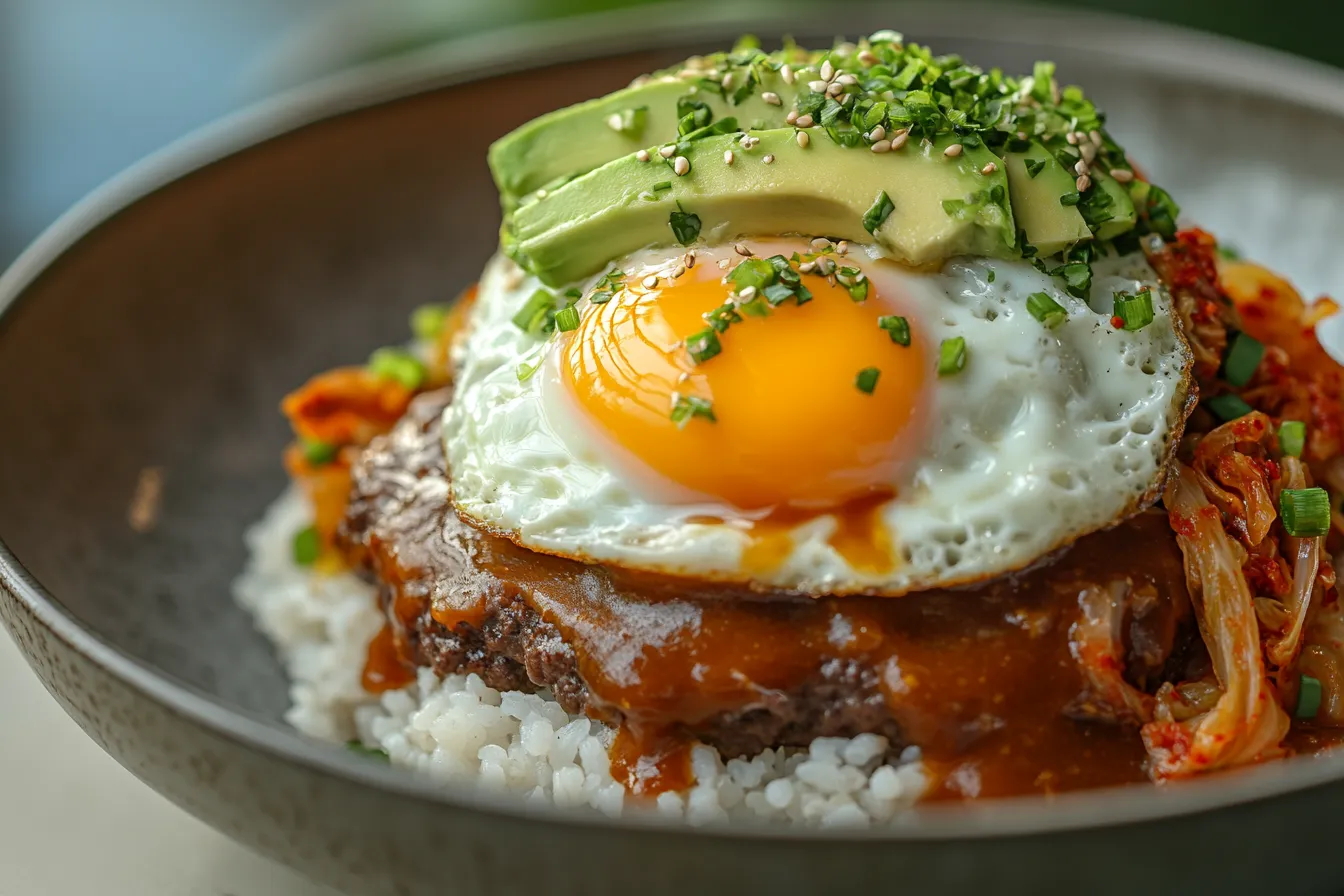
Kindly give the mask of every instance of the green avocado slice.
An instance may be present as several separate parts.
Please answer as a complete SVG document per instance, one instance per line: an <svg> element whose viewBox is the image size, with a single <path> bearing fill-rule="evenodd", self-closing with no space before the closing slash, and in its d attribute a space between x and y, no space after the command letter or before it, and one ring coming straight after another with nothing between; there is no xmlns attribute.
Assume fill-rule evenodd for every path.
<svg viewBox="0 0 1344 896"><path fill-rule="evenodd" d="M739 134L714 135L692 142L683 152L692 169L679 177L654 149L648 162L627 154L518 207L506 220L501 243L523 265L550 286L561 286L599 272L613 259L646 247L678 243L670 223L673 212L691 213L701 219L700 241L720 243L743 237L793 233L877 244L887 257L912 265L925 265L959 254L1016 257L1016 231L1008 197L1008 183L997 156L983 146L967 147L950 158L944 151L956 141L949 136L884 153L834 144L823 132L813 131L804 148L792 127L753 133L760 143L746 150Z"/></svg>
<svg viewBox="0 0 1344 896"><path fill-rule="evenodd" d="M1024 231L1027 243L1035 247L1041 257L1053 255L1077 243L1091 240L1094 236L1077 207L1061 205L1060 197L1076 190L1075 179L1045 147L1033 141L1029 148L1020 152L1009 152L1005 156L1012 205L1018 226Z"/></svg>

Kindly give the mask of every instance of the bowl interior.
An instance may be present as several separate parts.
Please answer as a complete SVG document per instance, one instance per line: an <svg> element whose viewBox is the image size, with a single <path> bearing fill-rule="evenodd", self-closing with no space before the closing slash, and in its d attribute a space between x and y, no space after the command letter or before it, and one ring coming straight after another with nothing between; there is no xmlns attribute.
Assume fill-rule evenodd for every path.
<svg viewBox="0 0 1344 896"><path fill-rule="evenodd" d="M278 457L288 435L276 405L283 394L322 368L362 361L373 347L404 338L407 312L423 302L445 300L471 282L496 245L499 212L483 157L489 141L536 114L616 88L640 72L725 43L727 32L650 52L627 53L444 87L321 120L216 161L131 205L98 226L29 284L0 324L0 539L67 612L104 641L175 681L195 687L233 708L278 722L287 702L284 676L267 643L231 600L229 585L244 563L242 532L285 485ZM1162 73L1124 53L1055 46L1006 33L971 37L954 21L910 32L984 64L1026 71L1039 56L1056 58L1065 79L1088 84L1138 158L1197 215L1319 290L1343 271L1327 221L1344 194L1328 152L1344 138L1341 118L1280 99L1273 104L1198 74ZM127 519L138 481L150 467L163 471L162 507L156 527L141 533ZM1227 143L1228 122L1253 120L1257 139ZM846 29L853 33L890 23L868 12ZM1219 165L1210 165L1202 147L1220 146ZM1288 239L1287 227L1309 237Z"/></svg>

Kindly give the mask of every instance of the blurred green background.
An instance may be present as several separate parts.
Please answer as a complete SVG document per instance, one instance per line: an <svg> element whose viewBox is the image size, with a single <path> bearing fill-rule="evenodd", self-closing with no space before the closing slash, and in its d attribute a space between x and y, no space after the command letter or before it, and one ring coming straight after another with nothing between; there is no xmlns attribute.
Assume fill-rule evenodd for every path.
<svg viewBox="0 0 1344 896"><path fill-rule="evenodd" d="M267 94L361 61L514 23L640 5L666 6L682 0L0 0L0 269L48 223L93 187L144 155L188 131ZM1344 65L1344 50L1335 2L1271 2L1267 0L1035 0L1050 5L1120 12L1218 32L1290 51L1336 65ZM893 27L900 29L899 2L890 2Z"/></svg>

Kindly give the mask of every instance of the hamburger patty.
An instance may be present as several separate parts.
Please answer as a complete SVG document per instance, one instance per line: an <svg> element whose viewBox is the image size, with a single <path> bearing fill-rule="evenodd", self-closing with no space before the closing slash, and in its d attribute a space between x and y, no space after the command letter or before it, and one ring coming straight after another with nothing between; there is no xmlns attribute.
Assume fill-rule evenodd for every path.
<svg viewBox="0 0 1344 896"><path fill-rule="evenodd" d="M1163 514L1142 514L1110 531L1087 537L1048 567L966 591L879 598L809 599L636 574L528 551L460 520L452 508L437 422L451 395L446 390L421 396L392 432L373 441L353 467L353 490L338 541L353 565L376 580L398 658L407 665L432 667L439 674L475 672L497 690L549 690L564 709L642 732L672 732L711 744L728 757L753 755L770 746L805 745L818 736L885 735L895 748L909 743L950 759L993 749L1019 775L1041 775L1049 756L1072 759L1085 750L1137 766L1142 755L1131 730L1107 740L1105 725L1082 726L1068 717L1125 720L1088 675L1077 639L1080 597L1090 588L1120 581L1135 600L1124 612L1125 631L1114 633L1115 665L1124 665L1128 679L1152 691L1182 650L1185 591L1180 555Z"/></svg>

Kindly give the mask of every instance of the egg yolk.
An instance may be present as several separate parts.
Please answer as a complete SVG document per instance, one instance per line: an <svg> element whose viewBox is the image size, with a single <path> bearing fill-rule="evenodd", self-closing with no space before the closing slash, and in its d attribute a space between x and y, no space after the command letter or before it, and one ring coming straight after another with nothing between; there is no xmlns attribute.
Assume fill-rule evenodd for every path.
<svg viewBox="0 0 1344 896"><path fill-rule="evenodd" d="M688 354L684 340L707 327L704 315L727 301L731 287L721 282L714 267L706 265L649 290L632 281L609 302L587 308L562 349L562 376L581 408L608 436L658 474L698 496L748 510L786 506L824 511L881 491L889 494L902 461L914 452L927 368L927 357L918 337L908 346L897 345L877 323L881 315L902 314L899 296L879 296L874 284L866 301L856 303L845 288L812 275L803 278L814 299L799 306L791 298L762 317L745 316L719 335L721 353L697 365ZM670 415L678 395L709 400L715 420L693 416L679 425ZM855 382L865 368L876 368L880 375L870 395Z"/></svg>

